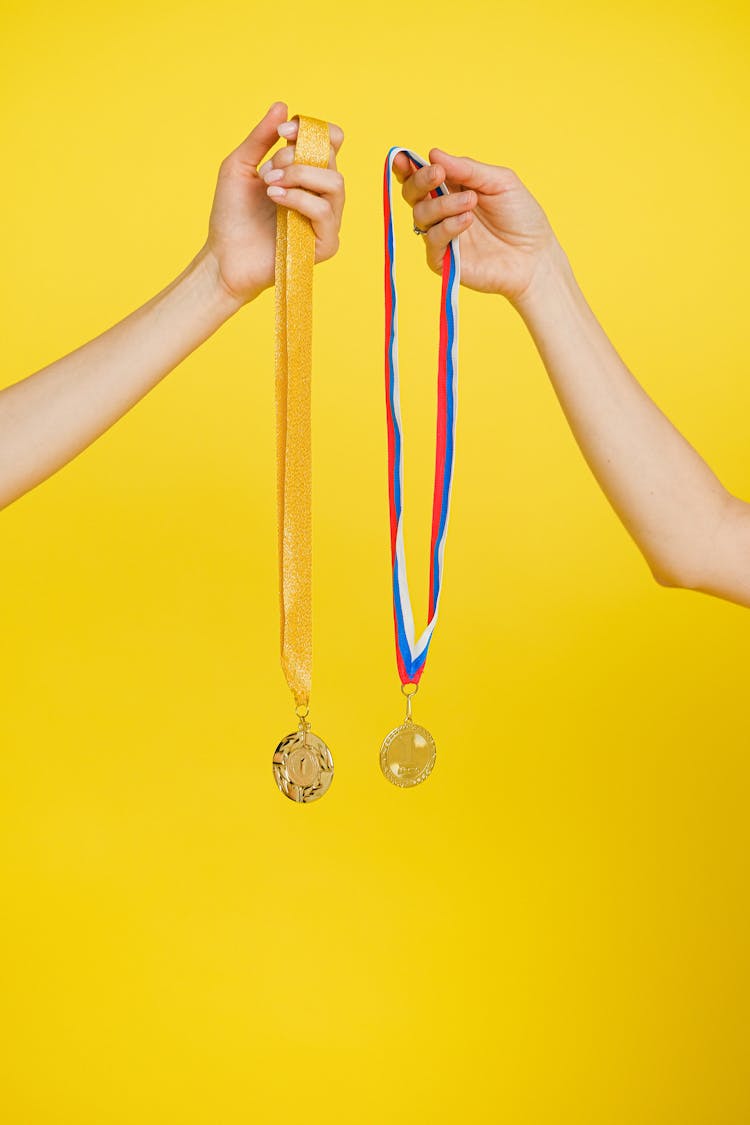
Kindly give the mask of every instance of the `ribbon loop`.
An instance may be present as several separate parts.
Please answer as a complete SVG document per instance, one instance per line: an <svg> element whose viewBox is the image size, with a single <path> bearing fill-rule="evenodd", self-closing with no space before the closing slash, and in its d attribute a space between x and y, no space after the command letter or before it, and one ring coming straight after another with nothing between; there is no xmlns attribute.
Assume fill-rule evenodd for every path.
<svg viewBox="0 0 750 1125"><path fill-rule="evenodd" d="M401 684L418 684L426 663L427 654L436 623L440 597L452 483L456 426L458 298L460 279L459 239L455 237L448 246L443 260L438 371L438 398L436 452L430 556L430 586L427 627L417 641L407 578L403 525L403 446L399 384L398 339L394 228L392 209L392 170L394 158L403 151L417 167L424 167L427 162L410 150L396 146L389 150L385 163L383 193L385 239L385 366L388 437L390 516L394 619L397 663ZM448 188L442 183L431 195L448 194Z"/></svg>

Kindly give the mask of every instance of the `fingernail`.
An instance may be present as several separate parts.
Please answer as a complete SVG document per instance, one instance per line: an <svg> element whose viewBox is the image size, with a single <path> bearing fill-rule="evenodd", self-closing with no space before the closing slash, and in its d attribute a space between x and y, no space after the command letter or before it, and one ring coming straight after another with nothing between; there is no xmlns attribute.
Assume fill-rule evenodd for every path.
<svg viewBox="0 0 750 1125"><path fill-rule="evenodd" d="M272 165L272 161L268 159L263 165L259 166L258 170L258 174L263 178L267 172L271 170Z"/></svg>
<svg viewBox="0 0 750 1125"><path fill-rule="evenodd" d="M281 137L287 138L293 136L297 131L297 123L291 121L281 124L277 127L277 131Z"/></svg>
<svg viewBox="0 0 750 1125"><path fill-rule="evenodd" d="M277 186L272 186L267 188L267 195L274 199L278 199L282 198L287 194L285 189Z"/></svg>
<svg viewBox="0 0 750 1125"><path fill-rule="evenodd" d="M285 172L281 169L272 169L263 176L265 183L270 184L276 182L283 178Z"/></svg>

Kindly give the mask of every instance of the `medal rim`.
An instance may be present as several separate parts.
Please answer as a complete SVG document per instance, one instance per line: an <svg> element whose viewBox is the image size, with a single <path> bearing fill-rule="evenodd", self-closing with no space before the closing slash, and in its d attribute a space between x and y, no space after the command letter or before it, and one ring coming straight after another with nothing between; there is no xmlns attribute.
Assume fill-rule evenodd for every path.
<svg viewBox="0 0 750 1125"><path fill-rule="evenodd" d="M334 763L330 749L322 738L310 730L304 731L297 729L282 738L275 749L272 761L273 774L278 788L285 797L296 804L308 804L320 799L330 789L334 776ZM310 739L314 739L317 745L308 744L314 749L320 762L321 756L325 764L321 764L321 772L315 785L304 787L297 785L288 774L286 766L288 757L304 743L303 735ZM290 791L291 787L302 796L293 795ZM277 755L281 755L281 760L277 761Z"/></svg>
<svg viewBox="0 0 750 1125"><path fill-rule="evenodd" d="M433 770L436 762L437 750L435 740L430 731L419 723L407 719L389 732L383 741L380 751L380 763L381 771L389 782L399 788L413 788L424 782L429 777ZM431 748L431 757L415 779L407 781L400 781L387 766L387 752L396 736L405 729L409 728L424 733Z"/></svg>

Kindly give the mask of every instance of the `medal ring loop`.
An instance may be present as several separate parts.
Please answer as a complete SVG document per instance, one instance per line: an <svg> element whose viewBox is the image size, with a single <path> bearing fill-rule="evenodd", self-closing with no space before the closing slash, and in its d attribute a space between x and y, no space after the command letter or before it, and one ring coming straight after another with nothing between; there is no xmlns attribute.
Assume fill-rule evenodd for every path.
<svg viewBox="0 0 750 1125"><path fill-rule="evenodd" d="M410 683L402 683L401 688L401 692L406 698L406 722L412 722L412 701L418 690L418 683L408 682Z"/></svg>
<svg viewBox="0 0 750 1125"><path fill-rule="evenodd" d="M308 704L300 704L295 707L295 714L297 718L303 721L308 718L310 709Z"/></svg>

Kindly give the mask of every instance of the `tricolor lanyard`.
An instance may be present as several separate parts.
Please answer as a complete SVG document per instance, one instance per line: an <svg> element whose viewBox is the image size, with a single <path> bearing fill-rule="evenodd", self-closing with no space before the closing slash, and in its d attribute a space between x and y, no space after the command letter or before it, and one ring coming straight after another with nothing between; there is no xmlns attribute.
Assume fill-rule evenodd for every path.
<svg viewBox="0 0 750 1125"><path fill-rule="evenodd" d="M390 149L385 163L383 196L385 236L385 361L393 602L397 665L402 685L419 683L437 620L442 580L453 474L456 424L458 299L460 279L459 239L455 237L448 246L443 260L438 369L436 453L430 556L430 583L427 627L417 641L407 578L403 523L403 441L399 384L397 307L394 228L392 210L392 170L394 159L402 152L418 167L424 167L427 162L410 150L396 146ZM448 194L448 189L442 183L432 195Z"/></svg>

